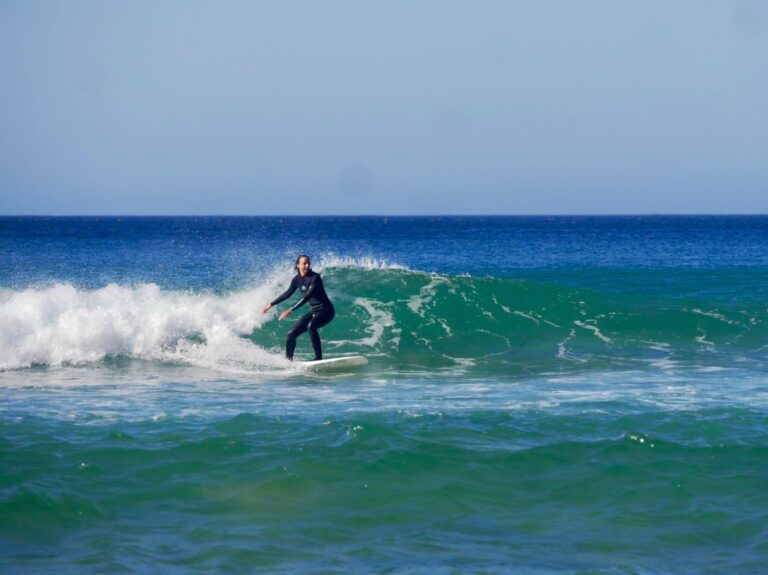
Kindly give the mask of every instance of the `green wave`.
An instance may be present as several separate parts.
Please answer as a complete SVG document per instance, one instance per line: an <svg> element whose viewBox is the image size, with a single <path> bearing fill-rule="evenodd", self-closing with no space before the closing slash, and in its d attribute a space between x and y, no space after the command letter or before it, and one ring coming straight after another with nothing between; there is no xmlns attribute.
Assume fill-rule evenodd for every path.
<svg viewBox="0 0 768 575"><path fill-rule="evenodd" d="M589 369L703 367L727 367L748 362L760 368L768 331L766 305L760 302L733 303L654 296L622 295L571 286L512 279L428 274L402 269L339 267L324 270L324 279L337 308L337 318L322 331L327 353L364 353L382 365L400 371L419 371L523 374L533 372ZM251 335L254 342L279 350L287 325L273 321Z"/></svg>

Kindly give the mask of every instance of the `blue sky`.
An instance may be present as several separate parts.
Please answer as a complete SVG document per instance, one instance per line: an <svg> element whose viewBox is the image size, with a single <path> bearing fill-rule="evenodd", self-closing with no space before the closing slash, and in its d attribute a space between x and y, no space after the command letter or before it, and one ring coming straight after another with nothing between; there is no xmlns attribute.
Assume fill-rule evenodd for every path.
<svg viewBox="0 0 768 575"><path fill-rule="evenodd" d="M768 4L759 0L650 2L608 1L329 1L321 2L73 1L0 0L0 214L517 214L768 213Z"/></svg>

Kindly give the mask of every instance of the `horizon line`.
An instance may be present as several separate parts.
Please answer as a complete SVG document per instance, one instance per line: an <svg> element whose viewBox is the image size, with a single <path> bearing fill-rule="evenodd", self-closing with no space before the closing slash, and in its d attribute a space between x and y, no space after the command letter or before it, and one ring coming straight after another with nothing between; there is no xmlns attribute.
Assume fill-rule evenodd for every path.
<svg viewBox="0 0 768 575"><path fill-rule="evenodd" d="M181 214L128 214L114 213L92 214L45 214L41 213L11 214L0 214L0 218L131 218L193 218L206 217L229 218L305 218L310 217L327 218L353 218L357 217L384 218L458 218L462 217L475 218L499 218L503 217L532 218L598 218L602 217L609 218L623 217L627 218L638 217L763 217L768 216L768 212L726 212L720 213L698 212L672 213L656 212L647 212L643 213L559 213L555 214L539 213L524 214L516 213L493 214L489 213L472 213L464 214L446 213L424 214L419 213L411 214L366 213L356 214L335 214L331 213L315 214L239 214L217 213Z"/></svg>

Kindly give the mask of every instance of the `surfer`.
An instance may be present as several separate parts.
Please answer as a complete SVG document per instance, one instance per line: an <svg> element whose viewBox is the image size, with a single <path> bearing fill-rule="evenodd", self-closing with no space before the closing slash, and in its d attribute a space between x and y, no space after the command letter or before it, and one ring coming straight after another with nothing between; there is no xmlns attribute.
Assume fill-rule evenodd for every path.
<svg viewBox="0 0 768 575"><path fill-rule="evenodd" d="M315 360L322 359L321 342L318 329L328 324L335 317L335 310L324 288L320 275L310 269L310 258L306 255L299 255L295 263L296 274L287 290L262 309L264 314L277 304L287 299L298 289L302 296L300 300L290 308L280 314L279 319L282 320L309 301L311 311L303 316L299 320L288 333L286 341L286 357L292 361L298 336L308 331L310 336L315 355Z"/></svg>

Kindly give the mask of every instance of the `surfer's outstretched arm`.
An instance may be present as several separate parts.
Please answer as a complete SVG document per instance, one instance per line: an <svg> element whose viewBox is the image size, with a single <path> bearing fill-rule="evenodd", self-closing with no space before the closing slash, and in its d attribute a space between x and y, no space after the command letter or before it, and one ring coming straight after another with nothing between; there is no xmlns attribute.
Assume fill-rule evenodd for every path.
<svg viewBox="0 0 768 575"><path fill-rule="evenodd" d="M284 301L290 297L296 290L298 288L299 280L298 276L292 279L291 283L286 291L271 302L269 306L273 306Z"/></svg>
<svg viewBox="0 0 768 575"><path fill-rule="evenodd" d="M289 298L296 290L298 286L297 276L293 278L287 290L282 294L276 298L270 303L263 308L262 312L265 313L275 305Z"/></svg>

